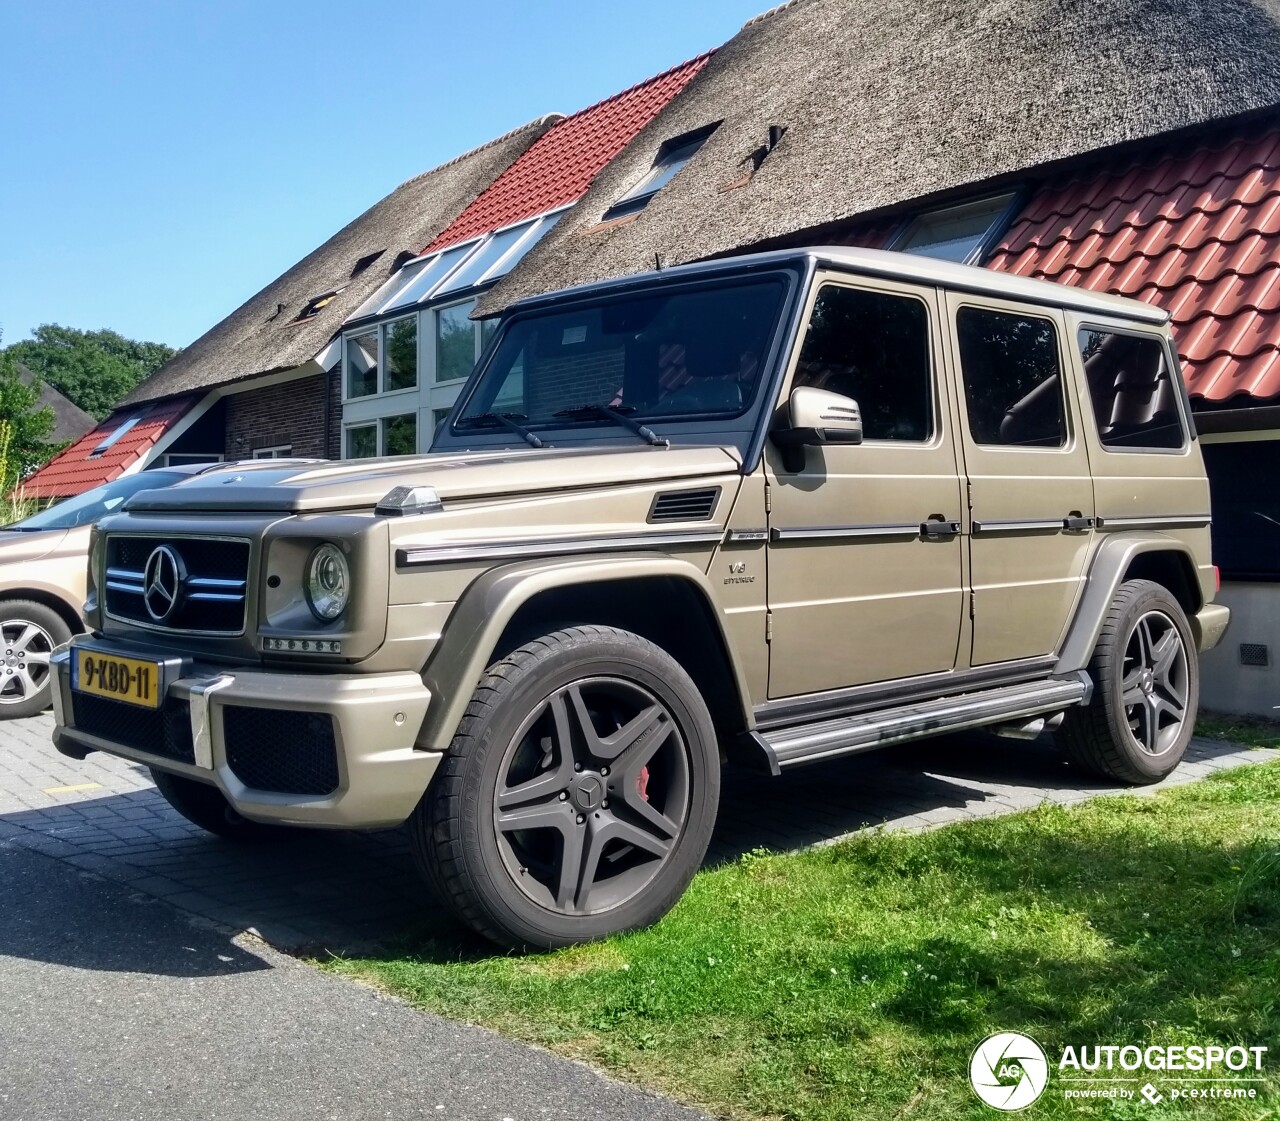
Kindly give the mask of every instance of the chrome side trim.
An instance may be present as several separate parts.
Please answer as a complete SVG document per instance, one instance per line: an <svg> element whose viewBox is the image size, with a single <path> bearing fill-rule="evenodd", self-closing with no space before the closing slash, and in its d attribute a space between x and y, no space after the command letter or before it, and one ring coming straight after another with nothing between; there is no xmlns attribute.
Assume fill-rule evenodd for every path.
<svg viewBox="0 0 1280 1121"><path fill-rule="evenodd" d="M409 545L396 549L396 567L404 567L513 558L520 559L543 556L571 555L582 552L625 551L694 545L719 545L724 537L723 530L704 530L638 534L621 536L581 536L554 538L527 538L497 543L481 541L460 543L446 546Z"/></svg>
<svg viewBox="0 0 1280 1121"><path fill-rule="evenodd" d="M1064 527L1064 521L1061 517L1056 519L1025 519L992 521L988 520L973 520L972 527L974 533L993 533L1047 530L1063 531Z"/></svg>
<svg viewBox="0 0 1280 1121"><path fill-rule="evenodd" d="M1183 515L1123 517L1099 516L1097 525L1101 528L1149 529L1172 528L1192 528L1205 527L1211 525L1211 514L1205 513Z"/></svg>
<svg viewBox="0 0 1280 1121"><path fill-rule="evenodd" d="M871 524L839 526L811 526L775 527L770 532L771 541L778 542L848 538L920 537L922 522L909 523Z"/></svg>
<svg viewBox="0 0 1280 1121"><path fill-rule="evenodd" d="M209 717L209 695L234 684L233 675L223 674L211 679L204 679L190 683L188 696L194 760L196 766L209 770L213 769L212 733Z"/></svg>
<svg viewBox="0 0 1280 1121"><path fill-rule="evenodd" d="M1092 683L1082 674L903 706L895 709L759 733L773 755L776 766L780 769L910 740L1044 714L1087 702Z"/></svg>

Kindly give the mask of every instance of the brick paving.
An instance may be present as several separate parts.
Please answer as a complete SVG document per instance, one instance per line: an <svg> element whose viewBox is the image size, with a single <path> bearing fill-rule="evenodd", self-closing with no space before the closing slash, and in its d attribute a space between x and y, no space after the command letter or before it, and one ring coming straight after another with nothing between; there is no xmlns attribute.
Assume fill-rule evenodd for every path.
<svg viewBox="0 0 1280 1121"><path fill-rule="evenodd" d="M80 763L58 755L51 746L51 715L0 723L0 851L12 845L31 849L201 917L256 934L282 950L351 952L385 941L429 935L442 920L428 890L418 882L402 830L361 833L294 831L267 845L237 845L214 838L179 818L160 797L143 767L97 753ZM862 828L921 829L1027 809L1045 801L1068 804L1129 789L1081 780L1046 742L1025 743L972 734L908 745L802 769L779 778L727 771L720 815L707 863L723 862L758 847L786 850L831 842ZM1182 766L1160 786L1141 789L1138 794L1199 779L1215 771L1277 758L1280 752L1195 739Z"/></svg>

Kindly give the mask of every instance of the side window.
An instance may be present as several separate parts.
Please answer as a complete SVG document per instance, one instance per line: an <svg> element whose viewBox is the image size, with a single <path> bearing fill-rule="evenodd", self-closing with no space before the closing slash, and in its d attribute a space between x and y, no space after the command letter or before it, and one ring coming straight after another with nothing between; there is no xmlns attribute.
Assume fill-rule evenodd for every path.
<svg viewBox="0 0 1280 1121"><path fill-rule="evenodd" d="M1178 402L1178 392L1164 342L1161 338L1083 328L1077 336L1100 440L1104 447L1120 450L1136 449L1180 449L1186 444L1186 433Z"/></svg>
<svg viewBox="0 0 1280 1121"><path fill-rule="evenodd" d="M967 307L957 312L957 335L970 431L975 442L982 445L1058 448L1065 446L1067 434L1064 411L1063 382L1056 329L1052 321L1034 316Z"/></svg>
<svg viewBox="0 0 1280 1121"><path fill-rule="evenodd" d="M820 289L802 347L794 385L822 388L853 398L860 406L865 440L926 441L932 434L932 375L927 305L916 298L831 285Z"/></svg>

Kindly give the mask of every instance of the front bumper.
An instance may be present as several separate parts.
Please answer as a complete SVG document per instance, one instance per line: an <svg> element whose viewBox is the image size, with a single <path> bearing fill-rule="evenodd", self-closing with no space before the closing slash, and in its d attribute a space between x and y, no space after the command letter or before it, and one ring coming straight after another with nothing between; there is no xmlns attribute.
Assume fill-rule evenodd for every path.
<svg viewBox="0 0 1280 1121"><path fill-rule="evenodd" d="M442 756L416 749L414 743L432 698L416 673L350 674L264 672L259 667L221 669L163 655L168 683L161 710L149 710L72 691L71 663L77 649L138 658L146 653L89 636L79 636L50 659L55 719L54 744L61 753L79 758L95 749L217 786L238 813L250 820L317 827L374 828L395 826L407 819L426 789Z"/></svg>

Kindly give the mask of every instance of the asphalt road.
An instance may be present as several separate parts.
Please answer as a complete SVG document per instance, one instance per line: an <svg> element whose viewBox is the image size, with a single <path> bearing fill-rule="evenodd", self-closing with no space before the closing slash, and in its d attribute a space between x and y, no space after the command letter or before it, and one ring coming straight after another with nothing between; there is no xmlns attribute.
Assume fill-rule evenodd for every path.
<svg viewBox="0 0 1280 1121"><path fill-rule="evenodd" d="M565 1118L691 1121L704 1115L607 1079L582 1065L428 1014L308 966L176 908L19 845L0 842L0 1118L9 1121L194 1121L248 1118L263 1121L447 1118L492 1121Z"/></svg>

